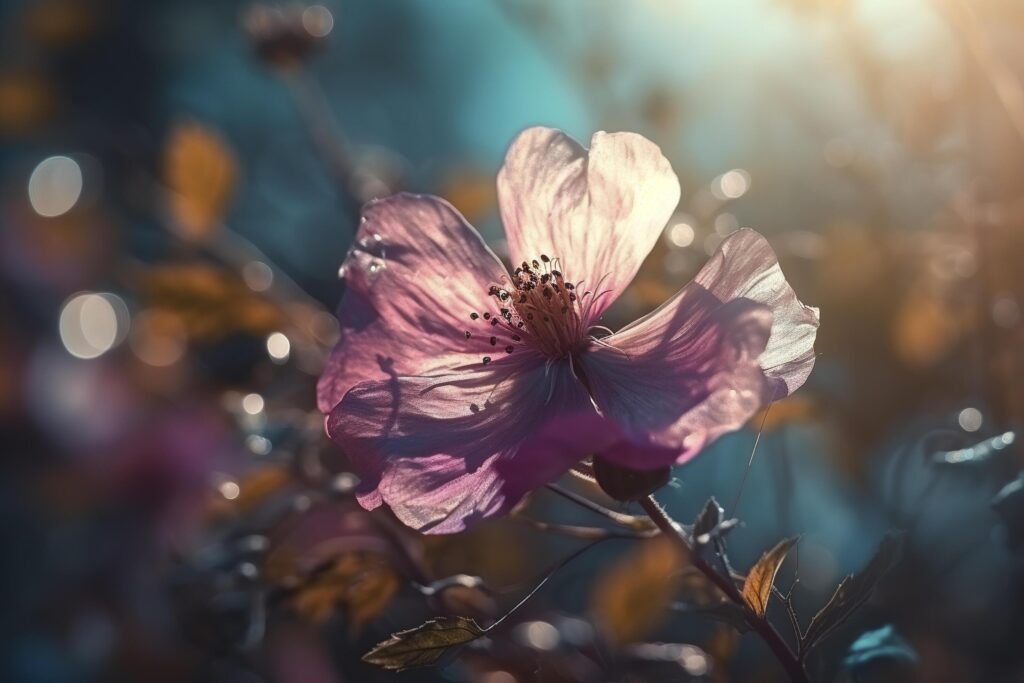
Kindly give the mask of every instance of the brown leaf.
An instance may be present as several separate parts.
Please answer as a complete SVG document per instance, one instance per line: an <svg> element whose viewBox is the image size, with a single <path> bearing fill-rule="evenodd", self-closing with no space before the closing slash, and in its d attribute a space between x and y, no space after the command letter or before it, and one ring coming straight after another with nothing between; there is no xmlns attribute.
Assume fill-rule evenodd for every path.
<svg viewBox="0 0 1024 683"><path fill-rule="evenodd" d="M350 552L340 557L330 569L316 577L295 594L292 603L297 612L316 623L323 622L341 607L346 611L352 628L357 629L379 615L389 604L400 587L400 579L392 567L380 555L364 552Z"/></svg>
<svg viewBox="0 0 1024 683"><path fill-rule="evenodd" d="M797 542L798 538L789 538L779 542L776 546L764 554L750 571L744 583L742 594L747 604L759 617L765 615L776 575L790 549Z"/></svg>
<svg viewBox="0 0 1024 683"><path fill-rule="evenodd" d="M201 342L215 342L233 333L242 332L261 336L281 328L286 324L284 313L279 307L247 288L241 278L235 273L200 262L165 264L151 267L142 272L138 284L147 305L162 312L176 316L185 330L188 338Z"/></svg>
<svg viewBox="0 0 1024 683"><path fill-rule="evenodd" d="M218 226L227 208L234 189L237 173L236 161L231 151L217 134L198 123L188 122L179 125L172 131L166 144L163 168L164 181L171 193L170 210L176 226L187 239L202 239L208 237Z"/></svg>
<svg viewBox="0 0 1024 683"><path fill-rule="evenodd" d="M363 656L362 660L386 669L399 671L414 667L435 664L449 648L471 642L485 633L474 620L461 617L443 617L428 621L418 627L393 634L389 639L379 644Z"/></svg>
<svg viewBox="0 0 1024 683"><path fill-rule="evenodd" d="M602 575L596 583L591 602L591 607L596 621L603 629L610 642L620 644L639 641L658 627L670 611L674 597L680 587L686 560L676 544L666 537L660 536L642 543Z"/></svg>

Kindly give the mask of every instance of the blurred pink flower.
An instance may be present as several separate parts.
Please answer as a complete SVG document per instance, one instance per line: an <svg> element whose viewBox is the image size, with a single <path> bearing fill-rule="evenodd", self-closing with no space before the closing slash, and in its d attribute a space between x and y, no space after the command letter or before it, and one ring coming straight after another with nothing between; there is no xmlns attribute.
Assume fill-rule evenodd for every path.
<svg viewBox="0 0 1024 683"><path fill-rule="evenodd" d="M519 265L511 275L452 205L437 197L403 194L368 203L346 267L347 288L339 308L342 335L317 388L329 436L344 449L365 480L358 500L369 510L385 502L405 524L429 533L454 533L477 521L506 512L531 490L555 479L593 453L616 465L645 471L688 461L719 435L738 428L765 404L801 387L813 367L818 311L798 302L765 239L743 229L729 236L695 279L653 312L613 334L597 325L600 316L630 283L676 207L680 193L677 177L657 146L636 133L595 134L589 152L559 130L532 127L514 140L498 177L498 197L511 255Z"/></svg>

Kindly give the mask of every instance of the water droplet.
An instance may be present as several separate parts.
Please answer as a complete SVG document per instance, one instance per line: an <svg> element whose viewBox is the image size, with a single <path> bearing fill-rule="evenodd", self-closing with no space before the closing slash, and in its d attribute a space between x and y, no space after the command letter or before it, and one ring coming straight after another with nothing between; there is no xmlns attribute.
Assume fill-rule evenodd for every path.
<svg viewBox="0 0 1024 683"><path fill-rule="evenodd" d="M348 266L347 261L342 263L339 267L338 272L338 278L343 279L347 276L348 272Z"/></svg>
<svg viewBox="0 0 1024 683"><path fill-rule="evenodd" d="M383 236L379 233L374 233L373 237L374 241L378 243L382 243L384 240Z"/></svg>
<svg viewBox="0 0 1024 683"><path fill-rule="evenodd" d="M368 271L372 276L378 273L386 267L385 262L380 259L375 259L368 265Z"/></svg>

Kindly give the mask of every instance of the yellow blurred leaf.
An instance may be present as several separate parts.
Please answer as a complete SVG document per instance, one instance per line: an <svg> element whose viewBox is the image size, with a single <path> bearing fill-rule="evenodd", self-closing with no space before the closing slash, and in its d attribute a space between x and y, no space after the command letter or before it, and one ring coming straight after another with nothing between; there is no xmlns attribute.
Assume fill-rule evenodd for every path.
<svg viewBox="0 0 1024 683"><path fill-rule="evenodd" d="M316 623L325 621L339 608L345 609L352 627L357 629L380 614L388 605L400 587L399 576L383 557L369 552L355 551L342 555L329 569L307 583L295 595L292 601L294 608L305 617Z"/></svg>
<svg viewBox="0 0 1024 683"><path fill-rule="evenodd" d="M761 410L752 417L749 423L753 429L760 429L763 424L763 430L769 432L789 424L807 422L813 418L815 413L815 402L805 396L795 395L772 403L770 407Z"/></svg>
<svg viewBox="0 0 1024 683"><path fill-rule="evenodd" d="M138 286L150 307L159 311L177 316L183 325L189 338L201 341L215 341L235 332L244 332L262 336L278 329L285 324L284 314L279 307L249 289L237 274L202 263L183 263L154 266L142 272Z"/></svg>
<svg viewBox="0 0 1024 683"><path fill-rule="evenodd" d="M440 194L449 201L472 223L478 223L497 208L497 200L495 183L492 174L471 170L460 170L452 173L444 180Z"/></svg>
<svg viewBox="0 0 1024 683"><path fill-rule="evenodd" d="M611 643L619 645L637 641L647 636L662 623L670 611L673 599L681 585L682 571L686 565L686 559L676 544L666 537L660 536L642 543L609 569L597 580L591 599L591 607L596 623L600 625Z"/></svg>
<svg viewBox="0 0 1024 683"><path fill-rule="evenodd" d="M165 147L163 170L164 181L171 193L169 209L176 226L186 239L202 239L209 236L221 222L233 193L237 172L236 162L232 152L215 132L194 121L178 125L171 133Z"/></svg>
<svg viewBox="0 0 1024 683"><path fill-rule="evenodd" d="M936 293L925 287L916 287L911 289L898 311L893 330L893 342L898 355L907 362L919 367L930 366L944 358L953 348L959 339L961 331L961 323L949 308Z"/></svg>

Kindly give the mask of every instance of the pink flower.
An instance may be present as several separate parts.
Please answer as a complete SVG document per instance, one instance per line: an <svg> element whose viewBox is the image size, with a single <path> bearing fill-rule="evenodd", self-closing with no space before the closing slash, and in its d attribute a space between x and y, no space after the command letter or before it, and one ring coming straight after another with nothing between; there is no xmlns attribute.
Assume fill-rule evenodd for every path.
<svg viewBox="0 0 1024 683"><path fill-rule="evenodd" d="M370 510L385 502L405 524L429 533L451 533L509 510L528 492L556 479L585 457L596 454L615 465L646 471L688 461L718 436L741 426L762 406L801 387L811 370L819 312L798 302L765 239L745 229L730 235L695 279L652 313L613 334L597 326L601 315L629 284L677 205L680 192L677 178L657 146L637 134L597 132L588 151L560 131L533 127L514 140L498 177L498 199L515 268L511 275L454 207L437 197L403 194L368 204L346 266L347 288L338 311L343 333L317 389L330 437L343 448L365 480L359 503Z"/></svg>

